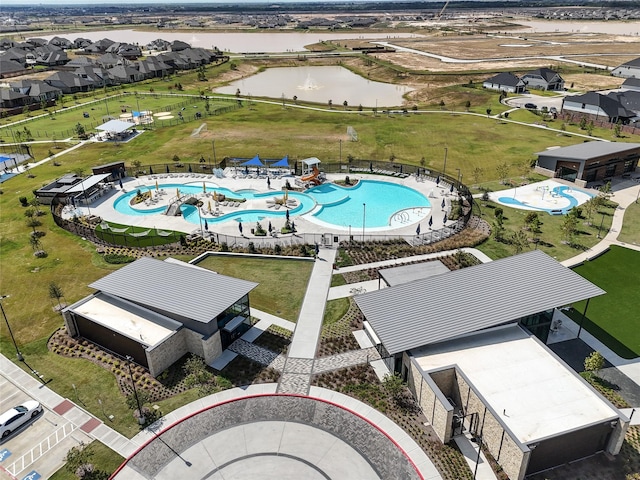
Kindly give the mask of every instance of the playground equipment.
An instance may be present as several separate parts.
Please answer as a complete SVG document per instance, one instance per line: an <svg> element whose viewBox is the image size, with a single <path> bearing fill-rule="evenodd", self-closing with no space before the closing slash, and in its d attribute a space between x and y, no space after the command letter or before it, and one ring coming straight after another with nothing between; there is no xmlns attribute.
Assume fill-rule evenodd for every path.
<svg viewBox="0 0 640 480"><path fill-rule="evenodd" d="M313 157L302 160L302 170L301 181L306 184L320 185L324 182L325 178L324 174L318 169L318 165L321 163L320 160L315 157Z"/></svg>

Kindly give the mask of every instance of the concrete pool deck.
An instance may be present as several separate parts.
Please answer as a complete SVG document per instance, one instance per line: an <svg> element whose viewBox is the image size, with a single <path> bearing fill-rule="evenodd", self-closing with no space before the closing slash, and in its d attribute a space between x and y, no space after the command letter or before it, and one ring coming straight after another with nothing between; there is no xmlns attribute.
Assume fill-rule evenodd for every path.
<svg viewBox="0 0 640 480"><path fill-rule="evenodd" d="M293 185L295 177L270 178L270 189L265 178L233 178L233 169L227 169L224 177L218 178L213 175L195 174L165 174L123 179L123 189L115 188L89 205L66 209L63 215L70 218L74 213L96 215L108 222L146 228L155 228L190 233L200 231L200 225L186 221L180 216L167 216L162 213L146 215L127 215L119 212L113 207L114 202L124 193L138 190L156 190L156 180L162 190L162 184L182 184L202 187L204 181L208 189L207 197L204 192L198 193L198 198L204 202L203 208L208 209L209 202L215 210L215 202L211 190L216 187L234 191L253 190L263 193L271 192L278 196L288 182ZM450 192L450 185L442 182L438 185L428 177L409 176L405 178L352 172L348 175L353 180L375 180L398 184L411 188L423 194L431 204L431 208L421 207L402 210L405 214L394 220L390 226L382 228L365 228L366 235L378 233L413 236L419 223L423 233L428 230L428 221L432 215L433 221L432 229L436 230L442 227L445 213L449 214L451 210L451 201L457 198L457 191ZM362 229L325 224L312 218L312 212L299 215L292 214L290 218L295 224L298 232L319 234L332 233L352 234L356 238L362 234ZM265 210L264 219L260 222L265 229L270 221L277 232L284 225L285 219L280 208L279 215L271 215L265 200L253 200L236 206L218 206L222 214L240 212L244 210L260 208ZM235 236L239 236L238 222L234 220L224 221L207 220L209 232ZM166 188L163 194L157 196L158 201L149 205L142 204L135 207L142 209L146 208L151 209L168 206L176 197L177 193L173 188ZM247 221L243 226L243 236L251 238L250 230L256 223ZM327 181L344 180L345 174L327 174ZM205 217L212 218L206 214L203 218L203 230ZM444 200L445 208L441 207Z"/></svg>

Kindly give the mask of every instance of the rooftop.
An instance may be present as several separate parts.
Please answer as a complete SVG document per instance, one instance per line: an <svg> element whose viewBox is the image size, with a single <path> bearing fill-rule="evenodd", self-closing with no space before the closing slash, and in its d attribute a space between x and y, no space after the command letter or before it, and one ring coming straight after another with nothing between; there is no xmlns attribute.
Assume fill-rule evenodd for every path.
<svg viewBox="0 0 640 480"><path fill-rule="evenodd" d="M566 147L551 149L535 153L539 156L548 156L571 159L587 160L601 156L616 153L621 153L629 151L640 151L640 143L634 143L607 142L599 141L591 141L577 144Z"/></svg>
<svg viewBox="0 0 640 480"><path fill-rule="evenodd" d="M427 347L413 352L420 367L427 372L456 364L483 398L485 402L524 445L589 425L619 419L619 412L607 403L582 380L538 341L517 325L513 325Z"/></svg>
<svg viewBox="0 0 640 480"><path fill-rule="evenodd" d="M397 353L450 339L483 329L515 321L524 316L541 312L604 294L604 291L564 266L540 250L529 252L387 288L362 294L355 297L355 301L390 354Z"/></svg>
<svg viewBox="0 0 640 480"><path fill-rule="evenodd" d="M147 257L143 257L104 277L89 285L91 288L158 310L188 318L199 322L208 323L256 287L256 283L222 275L204 269L178 263L167 262Z"/></svg>
<svg viewBox="0 0 640 480"><path fill-rule="evenodd" d="M181 324L154 312L107 295L98 294L85 301L71 307L70 310L108 328L137 341L142 342L151 347L159 343L179 328Z"/></svg>

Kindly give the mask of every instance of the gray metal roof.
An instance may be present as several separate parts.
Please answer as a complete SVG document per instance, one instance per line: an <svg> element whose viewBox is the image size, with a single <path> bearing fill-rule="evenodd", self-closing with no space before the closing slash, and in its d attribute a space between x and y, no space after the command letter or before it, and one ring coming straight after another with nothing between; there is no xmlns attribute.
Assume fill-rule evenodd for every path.
<svg viewBox="0 0 640 480"><path fill-rule="evenodd" d="M393 354L442 341L486 328L511 322L525 316L607 293L538 249L526 253L396 286L362 294L353 298L389 353Z"/></svg>
<svg viewBox="0 0 640 480"><path fill-rule="evenodd" d="M159 260L147 257L143 257L89 285L92 288L139 304L171 313L205 323L209 322L238 300L255 288L259 284L222 275L206 270Z"/></svg>
<svg viewBox="0 0 640 480"><path fill-rule="evenodd" d="M640 150L640 143L634 143L610 142L596 141L591 141L555 149L551 149L536 153L536 155L570 159L575 160L587 160L614 153L619 153L636 150Z"/></svg>
<svg viewBox="0 0 640 480"><path fill-rule="evenodd" d="M398 285L444 273L449 272L449 269L439 260L434 260L410 265L381 269L378 272L381 278L390 286Z"/></svg>

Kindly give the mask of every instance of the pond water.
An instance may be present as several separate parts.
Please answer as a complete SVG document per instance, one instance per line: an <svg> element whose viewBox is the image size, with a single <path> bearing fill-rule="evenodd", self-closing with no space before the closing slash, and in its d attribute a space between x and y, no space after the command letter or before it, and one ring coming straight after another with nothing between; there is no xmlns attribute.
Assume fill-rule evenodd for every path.
<svg viewBox="0 0 640 480"><path fill-rule="evenodd" d="M522 26L521 28L509 29L509 33L522 32L535 32L542 33L555 32L578 33L601 33L623 35L640 35L640 22L636 21L623 22L619 21L556 21L534 20L518 20L515 22ZM499 26L491 29L494 30L500 30Z"/></svg>
<svg viewBox="0 0 640 480"><path fill-rule="evenodd" d="M345 68L338 66L318 66L314 67L292 67L270 68L253 76L235 81L226 86L215 89L215 93L234 94L238 88L243 96L247 95L282 99L283 94L287 102L291 103L294 96L300 101L317 102L326 105L332 100L334 109L342 109L345 100L352 109L360 105L367 107L394 107L403 105L403 95L414 90L409 87L372 81L355 74Z"/></svg>
<svg viewBox="0 0 640 480"><path fill-rule="evenodd" d="M157 39L162 39L168 41L180 40L189 44L195 48L205 48L210 49L216 47L224 52L245 53L259 53L292 52L305 51L305 46L323 41L329 41L343 39L370 39L375 40L401 38L417 38L422 36L410 33L359 33L301 32L230 32L210 33L176 32L160 30L152 32L131 30L114 30L71 33L62 33L51 35L37 36L47 41L56 36L68 39L72 41L78 38L86 38L92 41L97 41L105 38L144 46Z"/></svg>

